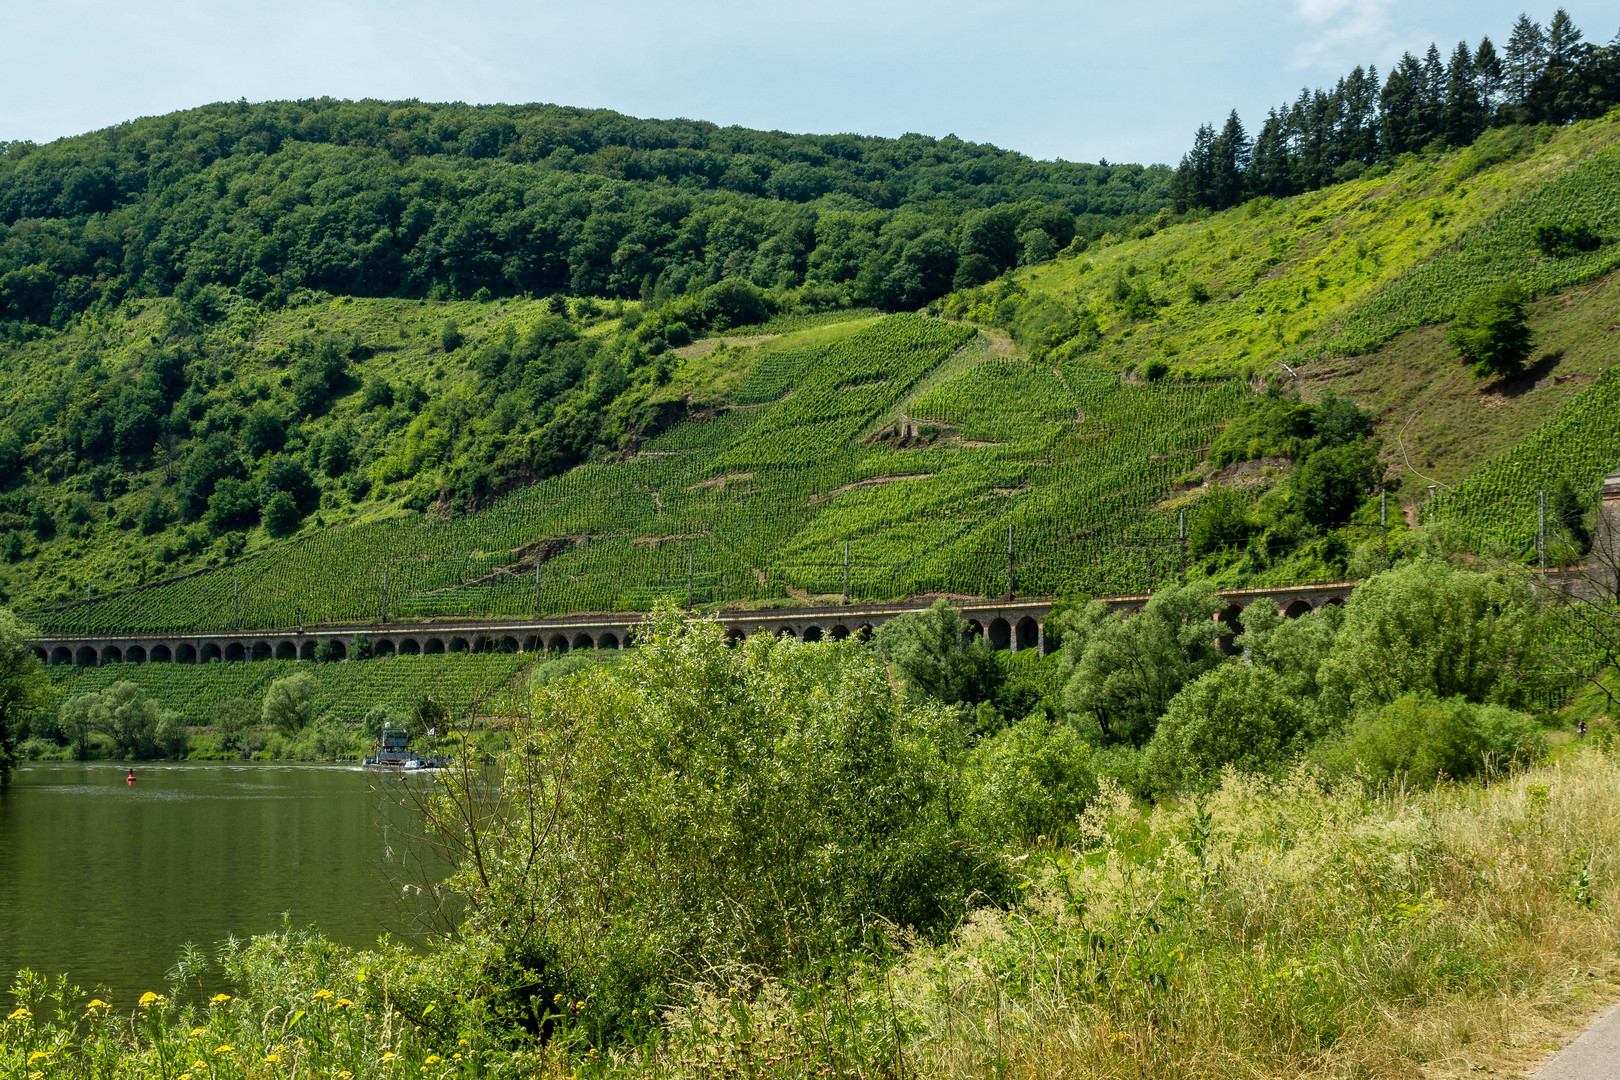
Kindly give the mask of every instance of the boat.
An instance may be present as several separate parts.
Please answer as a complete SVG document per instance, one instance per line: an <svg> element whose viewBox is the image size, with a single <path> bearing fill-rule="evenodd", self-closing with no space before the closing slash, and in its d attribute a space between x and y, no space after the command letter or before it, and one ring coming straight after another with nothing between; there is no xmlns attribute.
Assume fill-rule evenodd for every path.
<svg viewBox="0 0 1620 1080"><path fill-rule="evenodd" d="M442 768L447 764L447 760L434 756L425 756L410 748L410 732L404 728L395 728L386 722L380 737L374 745L373 754L363 759L363 767L403 771L428 770Z"/></svg>

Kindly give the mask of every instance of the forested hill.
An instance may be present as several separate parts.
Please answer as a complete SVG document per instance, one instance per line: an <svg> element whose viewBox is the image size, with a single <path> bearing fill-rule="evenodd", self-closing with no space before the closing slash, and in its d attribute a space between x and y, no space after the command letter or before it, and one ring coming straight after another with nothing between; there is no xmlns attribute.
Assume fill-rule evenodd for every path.
<svg viewBox="0 0 1620 1080"><path fill-rule="evenodd" d="M770 290L806 289L813 304L914 307L960 284L974 284L1016 264L1028 246L1041 258L1079 232L1094 237L1169 204L1169 168L1048 162L955 138L796 135L547 105L490 106L320 99L300 102L226 103L136 121L44 145L0 142L0 324L61 326L80 311L109 310L126 298L189 294L213 284L276 303L303 287L338 294L445 299L565 292L577 296L648 299L739 276Z"/></svg>

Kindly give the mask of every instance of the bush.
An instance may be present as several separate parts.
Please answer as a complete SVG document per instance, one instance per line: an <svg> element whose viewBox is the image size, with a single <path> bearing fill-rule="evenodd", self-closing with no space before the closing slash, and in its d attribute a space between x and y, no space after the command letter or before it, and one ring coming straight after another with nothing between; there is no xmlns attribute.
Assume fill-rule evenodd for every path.
<svg viewBox="0 0 1620 1080"><path fill-rule="evenodd" d="M1031 844L1041 837L1063 839L1098 788L1090 762L1091 749L1070 725L1036 716L1027 718L978 743L969 758L965 814L978 840L989 847Z"/></svg>
<svg viewBox="0 0 1620 1080"><path fill-rule="evenodd" d="M1331 528L1345 525L1377 479L1378 465L1375 449L1368 444L1359 443L1331 447L1317 451L1306 458L1294 475L1293 488L1296 504L1305 520L1318 527Z"/></svg>
<svg viewBox="0 0 1620 1080"><path fill-rule="evenodd" d="M297 531L302 518L296 502L291 494L286 491L277 491L271 496L262 513L263 523L267 531L274 536L285 536Z"/></svg>
<svg viewBox="0 0 1620 1080"><path fill-rule="evenodd" d="M941 597L927 611L900 615L879 627L873 640L879 653L891 662L902 679L908 696L915 702L934 701L949 705L976 704L992 698L1001 681L1002 673L993 650L981 634L975 633L957 609Z"/></svg>
<svg viewBox="0 0 1620 1080"><path fill-rule="evenodd" d="M1501 574L1469 571L1435 559L1421 559L1375 576L1360 584L1345 606L1344 621L1331 650L1317 674L1324 706L1340 716L1376 709L1412 692L1441 698L1461 696L1470 701L1513 704L1522 688L1525 672L1536 664L1542 619L1535 600L1524 583Z"/></svg>
<svg viewBox="0 0 1620 1080"><path fill-rule="evenodd" d="M1457 349L1460 358L1471 365L1475 377L1510 376L1518 373L1529 354L1532 340L1526 308L1527 297L1517 282L1510 282L1487 296L1476 299L1448 328L1447 341Z"/></svg>
<svg viewBox="0 0 1620 1080"><path fill-rule="evenodd" d="M451 881L468 898L468 932L498 944L507 959L587 1000L608 1025L643 1024L647 1009L680 995L682 984L779 972L835 957L882 920L937 938L955 925L975 889L1004 896L1001 867L972 853L952 808L961 798L946 754L955 740L952 716L936 706L912 709L894 690L878 656L854 640L810 645L758 636L733 649L716 621L686 621L667 607L657 613L624 660L536 689L510 731L514 746L501 755L503 811L479 820L479 859L464 858ZM483 778L452 776L434 811L441 836L467 836L460 808L490 795Z"/></svg>
<svg viewBox="0 0 1620 1080"><path fill-rule="evenodd" d="M1534 227L1533 235L1537 248L1546 257L1557 259L1573 254L1594 251L1602 245L1602 237L1583 219L1577 219L1566 225L1551 222L1541 223Z"/></svg>
<svg viewBox="0 0 1620 1080"><path fill-rule="evenodd" d="M1168 364L1161 360L1155 359L1147 363L1143 370L1143 377L1150 382L1157 382L1170 372Z"/></svg>
<svg viewBox="0 0 1620 1080"><path fill-rule="evenodd" d="M1232 489L1215 484L1209 493L1200 499L1195 512L1191 517L1188 538L1189 552L1196 558L1224 549L1241 547L1247 540L1252 530L1246 515L1246 503L1242 496Z"/></svg>
<svg viewBox="0 0 1620 1080"><path fill-rule="evenodd" d="M314 675L307 671L301 671L272 682L266 692L262 708L262 717L264 722L287 734L296 734L313 720L315 707L314 700L320 686Z"/></svg>
<svg viewBox="0 0 1620 1080"><path fill-rule="evenodd" d="M1322 746L1316 756L1332 773L1356 772L1375 782L1395 781L1428 786L1442 779L1465 780L1515 764L1532 764L1546 754L1545 739L1528 716L1501 706L1473 704L1458 696L1443 700L1427 694L1408 694L1357 721L1346 735Z"/></svg>
<svg viewBox="0 0 1620 1080"><path fill-rule="evenodd" d="M442 350L447 353L452 352L461 347L465 340L457 323L454 319L446 318L440 326L439 343Z"/></svg>
<svg viewBox="0 0 1620 1080"><path fill-rule="evenodd" d="M1230 765L1244 772L1266 772L1303 747L1308 732L1307 711L1289 694L1281 678L1267 667L1249 663L1229 663L1209 672L1181 690L1171 702L1146 750L1142 768L1152 788L1167 795L1185 788L1210 789L1216 786L1222 769Z"/></svg>

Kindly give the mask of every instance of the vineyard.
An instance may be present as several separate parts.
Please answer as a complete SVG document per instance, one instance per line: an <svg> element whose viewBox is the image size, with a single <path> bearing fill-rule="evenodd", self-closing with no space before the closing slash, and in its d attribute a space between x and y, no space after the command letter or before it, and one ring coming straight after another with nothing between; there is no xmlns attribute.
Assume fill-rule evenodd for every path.
<svg viewBox="0 0 1620 1080"><path fill-rule="evenodd" d="M1449 491L1441 491L1424 506L1425 519L1453 521L1461 525L1475 550L1522 558L1534 552L1539 521L1537 493L1554 489L1562 482L1573 482L1588 495L1594 495L1600 478L1620 465L1620 368L1612 368L1579 395L1568 401L1552 420Z"/></svg>
<svg viewBox="0 0 1620 1080"><path fill-rule="evenodd" d="M532 658L517 655L460 653L431 656L396 656L361 664L324 664L315 668L319 688L315 700L315 715L328 715L344 722L358 722L370 708L380 705L408 713L419 699L429 695L459 718L475 705L497 697ZM103 690L114 682L126 680L136 683L161 707L176 712L186 724L209 725L215 705L233 698L243 699L256 709L270 684L300 668L296 662L268 660L250 664L211 664L200 666L150 664L79 668L65 665L47 669L57 701Z"/></svg>
<svg viewBox="0 0 1620 1080"><path fill-rule="evenodd" d="M1100 243L951 296L930 315L834 314L660 356L667 377L645 401L663 419L552 478L479 502L445 497L441 473L395 484L382 456L371 470L381 490L345 499L323 478L322 517L287 541L252 528L237 549L215 546L99 588L96 566L139 550L134 494L114 498L46 545L26 589L22 613L45 633L179 633L647 610L663 599L708 610L850 599L880 601L938 593L972 597L1145 592L1183 569L1177 510L1164 509L1202 477L1205 449L1257 385L1313 360L1325 386L1342 357L1451 316L1471 297L1512 277L1534 294L1552 293L1620 267L1620 119L1530 133L1511 145L1411 155L1360 180ZM1425 513L1460 522L1480 546L1521 554L1533 536L1535 493L1559 476L1585 484L1620 461L1620 431L1612 422L1620 381L1603 376L1512 451L1432 502ZM454 307L479 345L453 351L434 322L448 307L331 302L353 334L397 351L356 360L356 383L398 369L395 388L432 387L441 435L463 423L474 377L496 379L508 352L548 315L539 300L497 309ZM430 440L427 421L399 404L340 415L377 449L397 457ZM1537 252L1533 231L1547 220L1586 220L1604 243L1557 259ZM242 327L285 352L317 319ZM613 333L623 311L580 321L584 335Z"/></svg>
<svg viewBox="0 0 1620 1080"><path fill-rule="evenodd" d="M998 596L1007 590L1009 526L1013 536L1015 589L1025 593L1144 590L1176 569L1175 521L1153 510L1177 476L1191 468L1245 388L1234 381L1134 383L1082 360L1055 367L983 355L981 361L917 397L901 424L913 437L857 436L975 336L976 330L936 319L901 314L831 344L770 350L737 388L738 406L709 420L683 422L647 444L634 460L586 465L458 519L426 515L334 528L217 570L27 615L51 632L202 631L451 617L521 617L585 611L645 610L662 597L706 607L844 593L873 601L930 592Z"/></svg>

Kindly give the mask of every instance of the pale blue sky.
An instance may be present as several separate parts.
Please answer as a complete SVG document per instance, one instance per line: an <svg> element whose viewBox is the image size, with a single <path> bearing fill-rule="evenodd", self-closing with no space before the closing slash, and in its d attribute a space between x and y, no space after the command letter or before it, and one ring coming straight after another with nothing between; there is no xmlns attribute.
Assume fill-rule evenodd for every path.
<svg viewBox="0 0 1620 1080"><path fill-rule="evenodd" d="M1447 53L1459 38L1504 40L1523 0L1275 0L1032 3L1015 0L833 0L768 4L618 0L572 3L491 1L460 5L424 0L143 1L139 0L0 0L0 138L44 140L212 101L320 96L557 103L610 108L638 116L681 116L791 131L956 134L1050 159L1175 162L1197 124L1237 107L1253 129L1267 107L1367 61L1381 66L1436 39ZM1608 41L1620 28L1620 0L1578 0L1567 7L1591 40ZM1552 7L1529 13L1545 23Z"/></svg>

